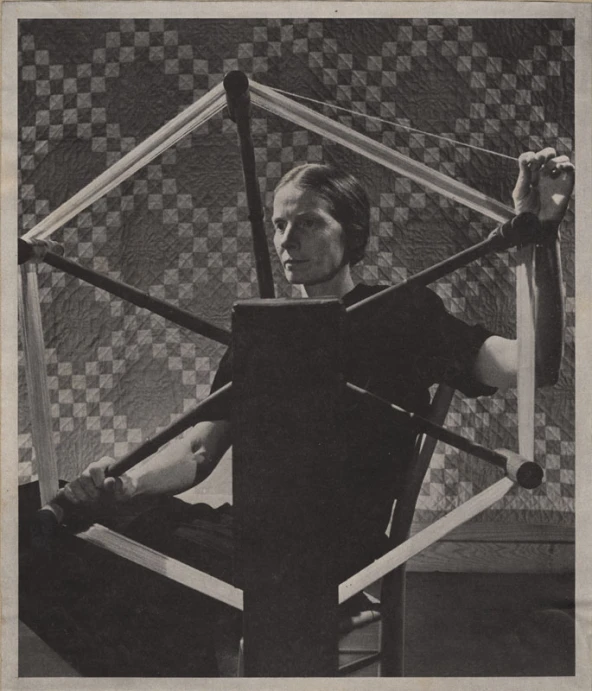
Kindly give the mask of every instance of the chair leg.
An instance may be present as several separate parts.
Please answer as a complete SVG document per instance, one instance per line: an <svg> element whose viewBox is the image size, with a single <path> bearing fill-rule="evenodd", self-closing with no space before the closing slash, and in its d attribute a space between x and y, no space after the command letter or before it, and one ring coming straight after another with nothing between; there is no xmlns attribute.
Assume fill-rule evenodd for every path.
<svg viewBox="0 0 592 691"><path fill-rule="evenodd" d="M242 637L239 644L239 648L237 664L237 677L244 677L244 640Z"/></svg>
<svg viewBox="0 0 592 691"><path fill-rule="evenodd" d="M404 676L405 615L405 587L406 575L405 564L388 574L383 580L381 599L382 614L381 631L381 653L380 677L393 677Z"/></svg>

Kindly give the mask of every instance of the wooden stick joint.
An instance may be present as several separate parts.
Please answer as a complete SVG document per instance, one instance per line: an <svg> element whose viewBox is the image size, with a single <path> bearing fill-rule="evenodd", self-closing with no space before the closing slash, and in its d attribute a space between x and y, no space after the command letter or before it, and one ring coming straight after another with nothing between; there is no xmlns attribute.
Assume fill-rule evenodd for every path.
<svg viewBox="0 0 592 691"><path fill-rule="evenodd" d="M34 238L27 240L23 238L18 238L18 266L30 261L39 262L44 261L47 252L50 251L57 255L62 256L64 253L64 247L55 241Z"/></svg>

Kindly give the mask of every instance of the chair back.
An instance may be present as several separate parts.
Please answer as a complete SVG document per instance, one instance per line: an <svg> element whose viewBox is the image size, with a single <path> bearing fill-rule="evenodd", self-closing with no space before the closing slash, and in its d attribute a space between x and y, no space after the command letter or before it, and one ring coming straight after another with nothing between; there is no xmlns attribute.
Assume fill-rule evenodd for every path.
<svg viewBox="0 0 592 691"><path fill-rule="evenodd" d="M381 676L404 676L405 618L405 590L406 564L403 564L383 578L381 589L381 659L380 672ZM433 437L420 434L417 438L412 461L408 468L401 496L397 499L390 528L388 549L393 549L408 538L412 523L418 497L437 442ZM442 425L445 420L455 389L441 383L434 394L428 419L435 424Z"/></svg>

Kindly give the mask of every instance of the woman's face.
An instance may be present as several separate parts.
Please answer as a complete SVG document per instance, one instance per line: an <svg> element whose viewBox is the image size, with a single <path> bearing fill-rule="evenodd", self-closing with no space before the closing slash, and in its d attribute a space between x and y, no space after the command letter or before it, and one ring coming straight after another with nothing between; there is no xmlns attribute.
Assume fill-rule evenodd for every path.
<svg viewBox="0 0 592 691"><path fill-rule="evenodd" d="M329 202L315 191L301 189L296 181L285 184L275 194L273 209L274 245L289 283L302 285L316 285L328 282L337 275L344 265L345 245L345 233L340 223L332 216Z"/></svg>

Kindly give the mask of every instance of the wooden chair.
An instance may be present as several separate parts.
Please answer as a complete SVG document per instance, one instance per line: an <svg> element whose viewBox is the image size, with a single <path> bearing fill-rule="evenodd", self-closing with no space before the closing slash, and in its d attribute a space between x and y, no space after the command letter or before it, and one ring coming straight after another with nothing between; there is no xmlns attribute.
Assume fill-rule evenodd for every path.
<svg viewBox="0 0 592 691"><path fill-rule="evenodd" d="M380 588L380 600L366 592L371 607L353 616L349 622L350 628L340 640L340 675L352 674L377 663L380 676L403 676L404 670L406 565L403 564L383 578ZM388 549L393 549L408 538L419 493L436 445L436 440L426 435L418 435L413 458L408 470L402 495L396 502L388 538ZM428 420L440 425L444 423L454 392L450 386L440 384L433 396ZM374 650L365 650L366 638L378 639L378 644ZM369 637L359 633L373 628Z"/></svg>
<svg viewBox="0 0 592 691"><path fill-rule="evenodd" d="M403 564L383 578L380 587L380 599L369 592L364 593L368 606L341 622L342 633L339 645L339 674L343 677L377 664L378 676L404 676L406 564ZM408 539L418 496L436 445L436 440L426 435L419 435L416 442L413 458L407 473L403 493L396 503L389 532L387 548L392 549ZM432 422L443 425L455 390L441 383L434 394L428 419ZM244 676L243 641L240 640L237 675Z"/></svg>

